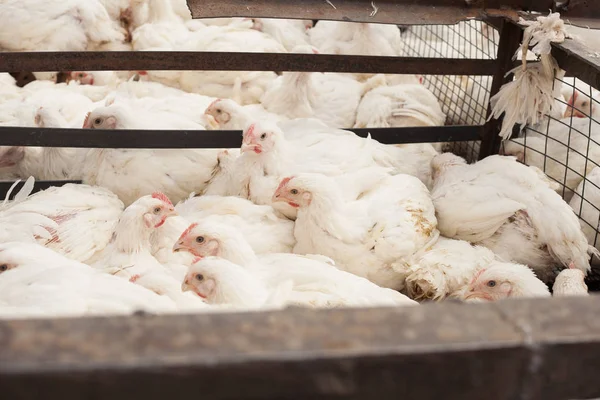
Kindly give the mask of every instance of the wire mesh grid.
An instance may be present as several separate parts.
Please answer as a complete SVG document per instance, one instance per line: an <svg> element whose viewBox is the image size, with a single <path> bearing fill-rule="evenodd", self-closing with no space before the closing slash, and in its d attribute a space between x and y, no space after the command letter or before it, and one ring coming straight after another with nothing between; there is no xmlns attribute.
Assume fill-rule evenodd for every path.
<svg viewBox="0 0 600 400"><path fill-rule="evenodd" d="M403 33L403 56L413 57L453 58L470 59L495 59L499 41L499 32L492 26L482 21L471 20L461 22L455 25L420 25L412 26ZM446 124L451 125L481 125L486 121L487 107L492 80L492 76L449 76L425 75L423 83L439 100L443 110L447 115ZM459 142L448 144L446 149L464 157L469 161L475 161L478 157L480 145L479 140L469 142Z"/></svg>
<svg viewBox="0 0 600 400"><path fill-rule="evenodd" d="M574 78L555 79L555 101L551 111L542 122L535 126L529 126L501 146L501 154L516 156L522 163L539 168L549 177L551 183L556 190L571 206L580 219L582 228L590 244L600 249L600 96L600 92L581 81ZM594 273L588 277L600 284L600 268L594 268ZM594 260L597 266L599 260Z"/></svg>

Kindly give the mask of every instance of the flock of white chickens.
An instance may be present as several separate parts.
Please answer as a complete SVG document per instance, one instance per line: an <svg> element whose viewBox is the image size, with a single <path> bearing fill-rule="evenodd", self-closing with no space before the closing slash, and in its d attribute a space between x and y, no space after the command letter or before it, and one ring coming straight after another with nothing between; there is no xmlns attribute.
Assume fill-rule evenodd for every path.
<svg viewBox="0 0 600 400"><path fill-rule="evenodd" d="M513 157L491 156L473 165L433 144L384 145L339 128L444 125L446 118L436 98L422 84L421 76L290 72L198 71L68 71L68 83L56 83L57 73L36 73L37 80L19 88L9 74L0 74L0 125L108 129L183 129L187 130L242 129L243 137L241 149L161 150L0 147L0 179L28 179L17 195L0 206L0 316L6 318L48 317L130 313L140 310L154 313L203 312L281 308L290 305L317 307L414 305L426 300L492 301L510 297L540 297L553 295L588 295L584 279L590 268L590 255L599 253L587 240L577 217L543 171L520 163ZM184 0L55 0L41 8L36 0L4 0L0 5L0 51L154 50L283 52L400 55L403 39L397 26L335 22L256 19L192 20ZM34 179L82 179L85 184L67 184L30 195Z"/></svg>

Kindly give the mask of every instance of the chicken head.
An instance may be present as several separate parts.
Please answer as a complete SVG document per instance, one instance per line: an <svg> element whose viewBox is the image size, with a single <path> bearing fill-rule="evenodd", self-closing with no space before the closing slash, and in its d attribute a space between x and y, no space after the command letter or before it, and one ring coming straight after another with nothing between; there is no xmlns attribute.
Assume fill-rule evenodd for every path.
<svg viewBox="0 0 600 400"><path fill-rule="evenodd" d="M534 272L525 265L496 262L476 273L464 294L463 299L467 301L496 301L507 298L532 297L537 297L550 296L549 290L545 284L535 276Z"/></svg>
<svg viewBox="0 0 600 400"><path fill-rule="evenodd" d="M310 205L312 198L312 192L305 188L293 177L286 177L281 181L272 198L272 203L281 202L287 202L290 206L297 208Z"/></svg>
<svg viewBox="0 0 600 400"><path fill-rule="evenodd" d="M188 291L192 291L202 298L211 300L217 286L217 280L215 277L215 271L209 264L198 262L203 258L196 258L190 267L186 275L182 284L181 289L183 292Z"/></svg>
<svg viewBox="0 0 600 400"><path fill-rule="evenodd" d="M431 162L432 178L435 180L445 169L453 166L462 165L466 164L466 160L461 157L456 155L452 153L442 153L432 158Z"/></svg>
<svg viewBox="0 0 600 400"><path fill-rule="evenodd" d="M149 196L145 196L139 199L136 203L141 206L144 207L143 220L147 228L158 228L164 224L167 218L177 215L174 206L167 196L160 192L156 192Z"/></svg>
<svg viewBox="0 0 600 400"><path fill-rule="evenodd" d="M103 109L97 109L87 114L84 121L83 126L84 129L117 129L117 117L109 113L105 112L107 110Z"/></svg>
<svg viewBox="0 0 600 400"><path fill-rule="evenodd" d="M262 122L260 123L252 123L243 131L243 140L241 148L242 153L249 151L252 151L257 154L270 151L275 147L277 142L283 135L280 129L274 124Z"/></svg>
<svg viewBox="0 0 600 400"><path fill-rule="evenodd" d="M85 85L93 85L94 83L94 76L92 73L81 71L71 71L66 81L70 81L74 80L79 82L80 84Z"/></svg>
<svg viewBox="0 0 600 400"><path fill-rule="evenodd" d="M215 256L219 255L220 245L220 240L216 235L209 232L197 223L193 223L182 234L173 248L173 252L183 251L187 251L197 257L202 257Z"/></svg>
<svg viewBox="0 0 600 400"><path fill-rule="evenodd" d="M565 118L571 117L584 118L595 115L595 111L598 109L598 105L594 98L591 98L586 95L580 95L579 91L575 89L572 95L567 104L567 108L564 115Z"/></svg>
<svg viewBox="0 0 600 400"><path fill-rule="evenodd" d="M207 107L204 113L206 115L212 116L219 125L223 125L227 123L231 120L232 116L232 106L230 103L234 101L230 100L216 99Z"/></svg>

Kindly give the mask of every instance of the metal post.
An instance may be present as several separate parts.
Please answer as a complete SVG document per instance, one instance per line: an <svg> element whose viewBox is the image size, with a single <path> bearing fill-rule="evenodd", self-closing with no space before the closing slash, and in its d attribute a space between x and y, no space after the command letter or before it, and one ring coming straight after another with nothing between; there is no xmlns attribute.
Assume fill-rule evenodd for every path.
<svg viewBox="0 0 600 400"><path fill-rule="evenodd" d="M504 20L501 26L501 33L497 56L497 66L493 78L490 94L490 98L498 92L503 84L509 81L512 77L505 77L506 73L513 68L513 63L512 58L514 54L521 42L523 32L521 28L510 21ZM479 157L480 160L490 155L497 154L499 150L501 141L498 135L500 129L502 118L497 120L493 119L485 123L483 130L483 134ZM488 104L488 118L491 112L491 108Z"/></svg>

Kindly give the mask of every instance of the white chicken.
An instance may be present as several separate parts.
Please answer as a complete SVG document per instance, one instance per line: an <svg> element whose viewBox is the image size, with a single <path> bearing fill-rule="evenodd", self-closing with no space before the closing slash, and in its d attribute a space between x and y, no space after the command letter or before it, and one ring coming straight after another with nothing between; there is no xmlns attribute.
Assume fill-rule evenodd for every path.
<svg viewBox="0 0 600 400"><path fill-rule="evenodd" d="M463 289L468 285L476 272L486 267L496 260L496 256L492 251L482 246L472 246L469 242L441 237L432 246L416 253L410 263L410 272L406 279L406 291L411 298L418 300L425 299L442 300Z"/></svg>
<svg viewBox="0 0 600 400"><path fill-rule="evenodd" d="M261 103L267 111L285 116L289 118L307 118L311 117L318 118L329 126L335 128L349 128L354 125L356 118L356 112L363 90L363 85L352 78L340 74L312 72L283 72L267 89L261 99ZM318 51L310 46L303 45L292 49L296 53L318 53ZM384 78L381 84L385 84Z"/></svg>
<svg viewBox="0 0 600 400"><path fill-rule="evenodd" d="M399 127L416 126L443 126L446 118L435 96L423 86L418 84L406 84L402 85L377 87L364 95L358 108L355 128Z"/></svg>
<svg viewBox="0 0 600 400"><path fill-rule="evenodd" d="M375 24L320 20L308 33L312 45L318 48L324 53L359 55L398 56L403 48L400 31L396 25Z"/></svg>
<svg viewBox="0 0 600 400"><path fill-rule="evenodd" d="M285 117L266 111L262 105L258 104L254 104L242 106L230 99L215 99L205 110L205 114L213 118L216 123L216 129L227 130L242 130L252 122L257 120L264 121L270 121L277 122L285 119Z"/></svg>
<svg viewBox="0 0 600 400"><path fill-rule="evenodd" d="M470 302L495 301L511 298L551 297L550 292L546 284L536 277L536 275L531 269L524 265L495 262L476 273L469 285L463 291L456 293L454 297Z"/></svg>
<svg viewBox="0 0 600 400"><path fill-rule="evenodd" d="M110 18L106 10L99 0L58 0L41 2L37 0L4 0L0 5L0 12L2 23L0 27L0 49L11 51L85 51L91 46L105 42L121 42L125 40L126 32L114 22Z"/></svg>
<svg viewBox="0 0 600 400"><path fill-rule="evenodd" d="M600 249L600 241L597 232L600 225L600 167L596 167L589 172L577 187L575 193L569 203L574 212L579 216L582 229L587 239L589 244Z"/></svg>
<svg viewBox="0 0 600 400"><path fill-rule="evenodd" d="M431 195L434 203L440 232L447 237L464 240L487 247L502 258L530 266L542 281L552 281L555 264L566 266L573 262L577 268L587 273L590 269L589 255L598 251L589 246L576 217L569 205L541 179L536 171L517 162L515 157L491 156L469 166L464 159L451 153L445 153L433 158L434 184Z"/></svg>
<svg viewBox="0 0 600 400"><path fill-rule="evenodd" d="M20 88L16 85L16 81L10 74L6 73L0 73L0 105L11 100L21 100L22 97Z"/></svg>
<svg viewBox="0 0 600 400"><path fill-rule="evenodd" d="M254 18L252 28L269 35L283 45L288 51L292 51L296 46L309 44L309 39L307 34L307 30L312 28L313 24L312 20L292 20L278 19Z"/></svg>
<svg viewBox="0 0 600 400"><path fill-rule="evenodd" d="M66 258L50 250L35 244L10 242L0 244L0 316L7 318L22 318L73 317L87 315L100 315L131 314L139 310L154 313L171 313L177 310L173 301L120 278L102 273L84 264Z"/></svg>
<svg viewBox="0 0 600 400"><path fill-rule="evenodd" d="M180 287L182 276L186 269L181 266L167 267L162 265L152 256L150 239L154 230L162 226L168 218L175 214L174 206L166 196L158 191L152 195L143 196L124 210L119 219L110 243L89 262L92 266L110 274L125 278L148 289L172 299L180 309L198 309L206 308L205 304L195 297L182 293Z"/></svg>
<svg viewBox="0 0 600 400"><path fill-rule="evenodd" d="M572 192L580 182L583 176L594 168L596 164L588 160L600 160L600 124L587 118L567 118L559 121L552 120L548 123L544 123L538 128L527 128L524 137L517 138L504 142L501 150L502 154L515 156L519 161L535 166L542 170L551 178L559 182L564 182L567 189L564 196L567 201L571 198ZM548 137L542 134L536 132L547 132Z"/></svg>
<svg viewBox="0 0 600 400"><path fill-rule="evenodd" d="M201 93L205 95L219 98L224 97L233 99L242 105L258 103L269 84L277 78L276 73L269 71L182 71L178 86L189 92ZM248 21L250 25L246 27L242 26L227 26L223 27L211 26L197 32L176 50L189 51L222 51L268 53L279 53L286 52L285 48L275 40L267 35L250 28L252 21Z"/></svg>
<svg viewBox="0 0 600 400"><path fill-rule="evenodd" d="M44 243L53 239L53 235L59 225L53 220L44 215L34 212L11 212L9 208L26 198L32 192L34 185L34 178L29 178L17 194L12 202L8 202L8 198L16 186L21 181L16 181L11 187L4 201L0 207L0 243L12 241L16 241L28 243L35 243L37 242Z"/></svg>
<svg viewBox="0 0 600 400"><path fill-rule="evenodd" d="M332 258L339 268L366 278L383 287L402 289L411 258L415 253L433 244L439 236L436 226L435 212L428 190L418 179L407 175L398 175L380 180L379 184L354 201L345 201L340 188L334 179L317 174L302 174L283 179L273 196L273 202L284 202L298 209L294 232L297 242L293 252L302 254L309 253L321 254Z"/></svg>
<svg viewBox="0 0 600 400"><path fill-rule="evenodd" d="M568 268L563 270L558 274L552 287L553 296L559 297L566 296L589 296L588 288L585 282L585 275L581 270L577 269L571 264Z"/></svg>
<svg viewBox="0 0 600 400"><path fill-rule="evenodd" d="M205 186L217 164L217 155L219 151L215 149L197 150L166 150L90 149L85 158L83 172L84 183L106 187L115 193L127 206L143 195L151 194L157 187L175 201L180 201L188 197L191 192L200 192ZM145 128L156 129L157 125L152 125L152 120L147 120L129 112L123 105L115 104L109 107L97 109L90 113L84 125L85 128L100 129L120 129ZM151 163L153 169L146 168ZM168 121L162 121L166 126Z"/></svg>
<svg viewBox="0 0 600 400"><path fill-rule="evenodd" d="M287 302L290 290L287 282L271 291L264 282L259 279L250 271L225 259L212 257L197 260L189 269L181 288L185 292L192 292L212 305L226 306L247 311L258 309L275 309L282 308Z"/></svg>
<svg viewBox="0 0 600 400"><path fill-rule="evenodd" d="M16 177L25 178L31 176L41 180L48 180L75 179L79 178L81 163L85 154L86 149L40 147L8 146L0 146L0 176L7 178ZM56 109L49 107L40 107L34 114L34 126L45 127L66 127L70 125ZM20 109L26 112L28 120L30 109L27 105ZM21 119L16 125L30 125Z"/></svg>
<svg viewBox="0 0 600 400"><path fill-rule="evenodd" d="M203 222L191 226L174 247L175 251L186 250L199 257L218 256L243 267L265 282L267 287L274 289L287 282L291 282L291 293L288 301L292 304L317 307L407 305L416 303L394 290L381 288L365 279L340 270L312 255L303 256L296 254L274 253L257 256L241 233L234 228L215 223ZM237 277L229 277L238 285L245 285L244 275Z"/></svg>
<svg viewBox="0 0 600 400"><path fill-rule="evenodd" d="M258 254L271 253L284 253L291 252L295 244L293 232L294 222L284 218L270 206L257 205L245 199L235 197L211 196L193 196L187 200L176 205L175 209L179 215L191 221L212 220L222 224L236 227L244 236L251 246L254 252Z"/></svg>
<svg viewBox="0 0 600 400"><path fill-rule="evenodd" d="M189 265L194 259L184 252L172 253L173 246L193 221L212 221L229 226L233 226L240 230L255 252L259 254L274 252L291 252L295 243L293 232L294 222L284 218L270 206L260 206L242 198L209 195L205 196L192 196L187 200L178 204L175 208L178 216L169 218L164 225L157 229L152 236L152 254L163 264L171 263Z"/></svg>
<svg viewBox="0 0 600 400"><path fill-rule="evenodd" d="M52 236L44 240L39 238L39 243L73 260L85 262L106 247L110 241L120 215L123 210L123 203L111 192L103 188L74 184L67 184L60 187L53 187L26 197L21 195L18 201L11 202L6 205L3 214L13 216L17 219L21 216L34 215L44 216L54 222L55 226L48 228Z"/></svg>

